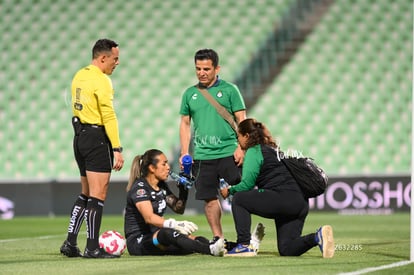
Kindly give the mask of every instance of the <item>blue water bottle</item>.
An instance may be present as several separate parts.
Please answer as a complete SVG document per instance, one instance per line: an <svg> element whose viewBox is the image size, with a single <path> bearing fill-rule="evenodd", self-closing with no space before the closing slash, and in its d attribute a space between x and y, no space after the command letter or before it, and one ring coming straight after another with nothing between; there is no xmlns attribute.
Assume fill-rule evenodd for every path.
<svg viewBox="0 0 414 275"><path fill-rule="evenodd" d="M191 171L193 160L191 156L190 155L186 155L182 157L182 159L183 173L188 176L191 176Z"/></svg>

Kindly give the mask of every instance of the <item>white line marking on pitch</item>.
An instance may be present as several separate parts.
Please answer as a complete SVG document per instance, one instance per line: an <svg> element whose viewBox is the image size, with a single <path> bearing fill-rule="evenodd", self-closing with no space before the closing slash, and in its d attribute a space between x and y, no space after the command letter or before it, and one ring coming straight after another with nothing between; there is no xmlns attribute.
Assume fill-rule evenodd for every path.
<svg viewBox="0 0 414 275"><path fill-rule="evenodd" d="M35 237L20 238L10 239L6 239L0 240L0 243L4 243L17 241L34 240L51 239L51 238L60 237L66 234L60 234L58 235L51 235Z"/></svg>
<svg viewBox="0 0 414 275"><path fill-rule="evenodd" d="M386 265L375 267L366 268L358 271L351 272L345 273L341 273L337 275L356 275L363 274L375 271L387 269L397 267L403 266L409 264L414 263L414 262L410 261L400 261L402 262L398 262Z"/></svg>

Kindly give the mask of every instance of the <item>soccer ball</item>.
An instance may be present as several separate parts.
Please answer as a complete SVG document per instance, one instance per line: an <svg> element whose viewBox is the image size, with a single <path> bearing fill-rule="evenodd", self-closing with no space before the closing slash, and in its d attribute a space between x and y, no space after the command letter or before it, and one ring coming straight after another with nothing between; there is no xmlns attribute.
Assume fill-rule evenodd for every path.
<svg viewBox="0 0 414 275"><path fill-rule="evenodd" d="M118 256L122 255L126 248L126 241L124 237L118 232L114 230L108 230L110 231L106 231L100 235L99 240L99 246L104 249L107 253Z"/></svg>

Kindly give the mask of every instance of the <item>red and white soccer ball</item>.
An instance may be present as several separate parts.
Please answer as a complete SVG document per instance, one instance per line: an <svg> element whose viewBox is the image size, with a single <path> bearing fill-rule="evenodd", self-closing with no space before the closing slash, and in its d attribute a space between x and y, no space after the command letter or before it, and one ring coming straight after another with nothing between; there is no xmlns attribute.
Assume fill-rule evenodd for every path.
<svg viewBox="0 0 414 275"><path fill-rule="evenodd" d="M114 230L110 230L102 233L99 238L99 246L104 249L107 253L119 256L122 255L126 248L126 241L124 237L118 232Z"/></svg>

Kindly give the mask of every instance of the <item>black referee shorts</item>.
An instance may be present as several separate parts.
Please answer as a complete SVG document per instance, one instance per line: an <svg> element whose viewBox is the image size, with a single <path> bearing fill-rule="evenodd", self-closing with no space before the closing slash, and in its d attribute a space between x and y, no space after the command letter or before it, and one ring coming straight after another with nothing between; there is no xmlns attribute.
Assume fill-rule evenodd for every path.
<svg viewBox="0 0 414 275"><path fill-rule="evenodd" d="M86 171L101 172L111 172L113 165L113 157L112 147L103 127L99 127L92 125L83 125L79 135L75 135L73 143L74 155L79 168L80 174L82 176L86 176Z"/></svg>
<svg viewBox="0 0 414 275"><path fill-rule="evenodd" d="M195 196L197 200L209 200L218 198L219 194L219 179L223 178L231 185L238 184L241 180L241 167L238 167L235 162L233 156L223 158L210 160L194 160L194 164L192 168L192 172L196 179L196 192Z"/></svg>

